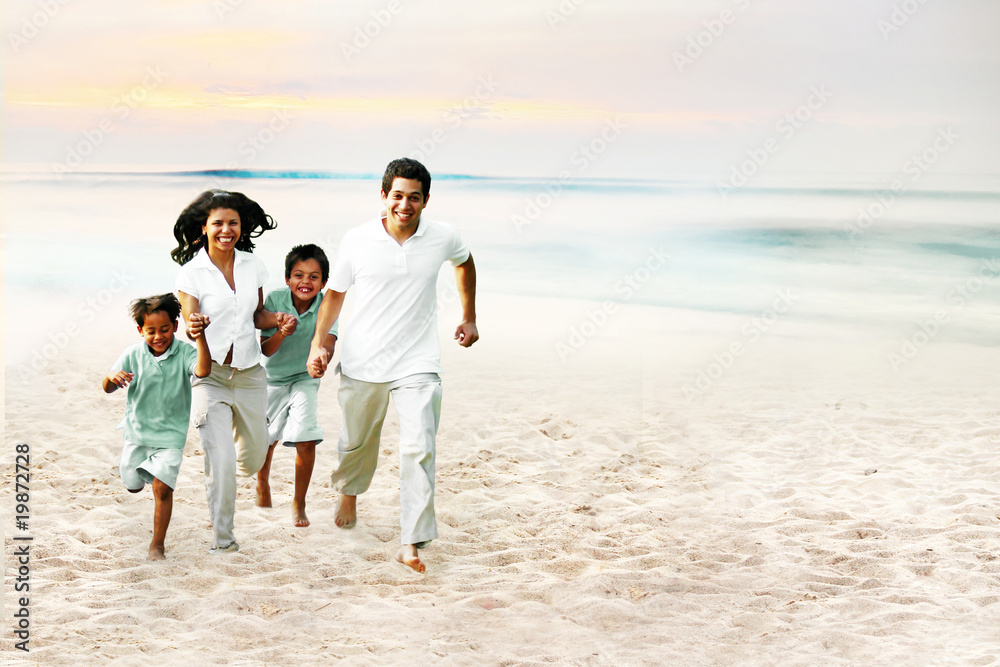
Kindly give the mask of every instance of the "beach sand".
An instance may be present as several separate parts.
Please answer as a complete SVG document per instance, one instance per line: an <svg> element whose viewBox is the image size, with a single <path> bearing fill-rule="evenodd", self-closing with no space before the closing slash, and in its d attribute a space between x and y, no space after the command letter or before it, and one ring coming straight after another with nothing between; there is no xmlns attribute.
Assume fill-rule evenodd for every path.
<svg viewBox="0 0 1000 667"><path fill-rule="evenodd" d="M481 294L479 306L482 342L465 351L449 340L453 309L442 314L445 401L439 435L436 503L440 538L420 554L429 568L422 576L391 560L398 544L398 430L391 406L374 487L359 499L359 524L351 531L336 529L330 479L340 421L335 377L322 383L320 417L328 439L320 445L307 507L312 526L294 529L291 519L293 452L276 451L272 473L274 509L255 508L252 479L241 479L236 518L239 553L211 555L201 447L192 431L176 493L165 562L146 562L153 506L150 492L126 493L117 472L124 395L103 395L99 380L135 334L108 308L101 337L81 333L56 360L34 375L7 368L6 441L11 460L16 442L31 445L31 653L16 652L9 628L2 635L3 658L19 664L296 664L346 658L349 664L816 665L1000 665L1000 415L995 388L1000 348L931 343L895 372L885 357L900 341L851 329L779 321L757 341L740 334L745 318L622 304L562 359L557 350L600 304ZM13 521L6 520L6 620L14 610ZM13 474L2 480L6 516L12 517ZM732 342L742 343L741 353L725 364Z"/></svg>

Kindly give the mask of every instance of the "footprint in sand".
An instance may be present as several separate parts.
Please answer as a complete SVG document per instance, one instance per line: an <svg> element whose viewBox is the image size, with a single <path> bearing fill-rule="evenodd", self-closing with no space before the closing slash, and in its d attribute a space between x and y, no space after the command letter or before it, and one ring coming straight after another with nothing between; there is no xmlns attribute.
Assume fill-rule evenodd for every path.
<svg viewBox="0 0 1000 667"><path fill-rule="evenodd" d="M576 424L569 420L553 420L549 417L539 423L538 430L547 437L554 440L563 440L572 438L576 433Z"/></svg>

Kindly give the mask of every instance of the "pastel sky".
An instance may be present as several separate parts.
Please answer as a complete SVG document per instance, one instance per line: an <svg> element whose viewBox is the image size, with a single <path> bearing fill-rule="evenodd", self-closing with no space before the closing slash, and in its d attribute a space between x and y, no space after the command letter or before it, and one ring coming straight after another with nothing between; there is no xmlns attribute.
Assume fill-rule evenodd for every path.
<svg viewBox="0 0 1000 667"><path fill-rule="evenodd" d="M548 177L586 161L588 176L691 178L714 184L764 149L760 173L764 178L874 181L898 173L914 155L934 156L933 175L946 182L1000 177L1000 4L994 0L719 0L377 0L356 2L301 0L144 1L11 0L5 3L5 160L8 169L272 168L375 172L391 158L407 154L423 159L434 172Z"/></svg>

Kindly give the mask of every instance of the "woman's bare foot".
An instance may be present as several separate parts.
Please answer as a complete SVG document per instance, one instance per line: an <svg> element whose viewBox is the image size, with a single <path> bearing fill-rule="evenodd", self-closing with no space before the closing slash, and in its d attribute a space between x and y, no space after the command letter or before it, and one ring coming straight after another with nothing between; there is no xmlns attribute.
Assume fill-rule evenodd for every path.
<svg viewBox="0 0 1000 667"><path fill-rule="evenodd" d="M147 559L151 561L161 560L165 560L165 550L163 544L151 544L149 548Z"/></svg>
<svg viewBox="0 0 1000 667"><path fill-rule="evenodd" d="M418 551L415 545L402 545L398 551L395 558L399 562L411 568L419 573L424 573L426 568L420 560L418 556Z"/></svg>
<svg viewBox="0 0 1000 667"><path fill-rule="evenodd" d="M338 527L346 529L353 528L356 524L356 496L341 495L338 505L335 517L335 523Z"/></svg>
<svg viewBox="0 0 1000 667"><path fill-rule="evenodd" d="M311 525L306 515L304 502L300 504L296 501L293 500L292 507L294 527L305 527Z"/></svg>

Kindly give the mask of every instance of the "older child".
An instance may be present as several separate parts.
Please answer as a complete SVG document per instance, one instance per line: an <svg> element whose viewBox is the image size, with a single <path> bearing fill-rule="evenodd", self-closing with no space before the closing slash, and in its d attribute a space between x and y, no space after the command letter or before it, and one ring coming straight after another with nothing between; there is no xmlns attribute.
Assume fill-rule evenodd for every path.
<svg viewBox="0 0 1000 667"><path fill-rule="evenodd" d="M175 284L184 317L190 326L198 312L211 318L214 325L205 332L212 359L211 375L193 382L193 416L205 454L206 493L214 537L211 552L229 552L239 550L233 531L237 490L236 475L254 475L264 464L268 447L266 417L267 401L266 374L260 363L260 350L256 329L283 327L294 331L295 317L285 313L273 313L264 308L262 287L269 276L263 262L253 254L253 239L277 225L261 206L241 193L214 190L203 193L180 214L173 230L179 245L170 254L182 267Z"/></svg>
<svg viewBox="0 0 1000 667"><path fill-rule="evenodd" d="M318 310L323 298L323 291L329 276L329 262L323 250L314 244L295 246L285 258L286 288L270 292L265 302L265 309L295 312L299 323L296 332L288 332L283 328L273 328L261 332L261 346L268 378L268 416L270 445L264 465L258 473L257 504L262 507L271 507L269 473L274 448L280 441L285 446L296 448L294 499L292 506L293 522L296 527L309 526L305 510L305 498L315 461L315 446L323 439L323 432L318 423L317 398L320 380L310 377L306 365ZM324 339L324 347L332 357L337 337L337 325L335 321Z"/></svg>
<svg viewBox="0 0 1000 667"><path fill-rule="evenodd" d="M123 428L125 441L120 462L121 479L131 493L139 493L147 482L151 483L154 497L154 529L148 555L149 560L165 559L164 539L172 511L172 495L183 456L191 410L191 375L205 378L211 371L211 358L203 331L210 321L200 315L192 320L190 330L197 343L197 349L175 338L181 307L173 293L134 300L129 310L144 341L125 349L101 384L106 394L127 387L126 415L119 428Z"/></svg>

